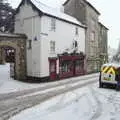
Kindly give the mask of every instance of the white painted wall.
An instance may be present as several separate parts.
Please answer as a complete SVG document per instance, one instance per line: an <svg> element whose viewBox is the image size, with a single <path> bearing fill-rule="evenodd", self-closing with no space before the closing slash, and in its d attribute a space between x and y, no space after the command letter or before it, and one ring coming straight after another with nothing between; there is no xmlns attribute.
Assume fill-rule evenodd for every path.
<svg viewBox="0 0 120 120"><path fill-rule="evenodd" d="M79 51L81 51L85 52L85 29L80 27L79 28L79 35L77 36L75 35L75 31L76 25L71 24L63 21L57 20L56 21L56 31L51 31L51 17L45 16L40 17L37 12L32 10L32 7L27 4L23 5L25 6L21 6L20 11L16 16L15 27L15 33L24 33L28 36L28 40L31 39L32 41L32 49L30 50L29 51L27 47L27 73L29 76L38 77L42 77L49 76L49 63L48 58L51 57L50 50L50 41L52 40L56 42L56 55L59 54L63 53L63 52L66 48L70 48L74 39L75 39L78 41ZM35 36L37 37L37 41L34 41ZM57 70L57 72L58 74L59 70ZM28 42L27 43L28 45Z"/></svg>
<svg viewBox="0 0 120 120"><path fill-rule="evenodd" d="M40 39L41 23L41 18L39 17L37 12L33 10L31 6L27 4L23 5L25 6L21 6L20 11L15 17L16 18L15 21L15 33L22 33L26 34L28 38L27 43L27 49L26 47L27 53L27 75L29 76L33 76L40 77ZM32 49L28 49L28 40L32 40ZM34 41L34 38L37 37L37 41Z"/></svg>
<svg viewBox="0 0 120 120"><path fill-rule="evenodd" d="M56 30L55 32L50 30L51 26L51 17L46 16L42 16L41 21L41 32L49 35L47 36L42 35L41 40L42 41L41 44L41 51L42 49L41 58L41 75L44 76L48 76L49 74L49 68L48 70L49 66L48 57L51 57L50 50L50 41L52 40L56 42L56 55L59 54L63 53L66 48L70 48L74 39L76 39L78 42L78 50L84 52L85 52L85 29L78 26L77 26L79 30L78 29L79 33L77 37L75 34L75 31L76 25L74 25L69 23L63 22L65 21L56 20ZM59 71L58 69L57 72Z"/></svg>

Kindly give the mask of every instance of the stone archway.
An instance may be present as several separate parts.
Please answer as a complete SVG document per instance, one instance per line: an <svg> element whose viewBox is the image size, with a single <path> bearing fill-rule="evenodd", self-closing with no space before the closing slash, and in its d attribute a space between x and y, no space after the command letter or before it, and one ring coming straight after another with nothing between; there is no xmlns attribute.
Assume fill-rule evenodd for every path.
<svg viewBox="0 0 120 120"><path fill-rule="evenodd" d="M10 46L4 46L0 48L3 50L1 51L3 56L4 56L4 59L6 62L10 62L11 63L12 62L12 63L15 63L15 55L16 55L16 50ZM4 55L5 55L5 56Z"/></svg>
<svg viewBox="0 0 120 120"><path fill-rule="evenodd" d="M10 63L10 77L15 78L16 78L16 71L15 73L16 66L15 68L16 62L16 49L14 49L14 48L10 46L5 46L5 45L1 47L2 59L3 64L4 63L8 62L6 63Z"/></svg>
<svg viewBox="0 0 120 120"><path fill-rule="evenodd" d="M15 50L14 60L15 66L15 79L22 80L26 79L26 36L24 35L8 34L0 34L0 61L1 63L5 63L6 59L5 61L5 52L4 54L3 49L6 49L7 47L11 48Z"/></svg>

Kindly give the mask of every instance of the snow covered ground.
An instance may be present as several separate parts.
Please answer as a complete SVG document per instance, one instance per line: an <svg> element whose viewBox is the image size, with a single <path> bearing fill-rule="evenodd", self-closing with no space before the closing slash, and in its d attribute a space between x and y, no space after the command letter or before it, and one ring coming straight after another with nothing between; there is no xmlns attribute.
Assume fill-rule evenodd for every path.
<svg viewBox="0 0 120 120"><path fill-rule="evenodd" d="M15 80L11 78L10 77L10 70L9 66L10 67L9 63L8 63L4 65L0 65L0 94L5 93L15 92L29 89L42 87L52 85L54 85L52 84L56 85L67 82L68 81L74 80L78 80L79 79L83 81L80 81L81 83L84 82L83 79L83 78L87 77L85 78L89 77L93 76L93 75L97 77L99 75L97 74L83 76L72 78L70 78L65 80L57 81L53 83L54 82L46 83L35 83L37 84L33 83L35 84L31 83L26 83L16 80Z"/></svg>
<svg viewBox="0 0 120 120"><path fill-rule="evenodd" d="M119 120L120 118L120 93L115 91L116 90L98 88L98 83L96 84L90 85L86 87L75 90L61 95L53 98L43 103L32 108L28 109L13 117L9 120Z"/></svg>
<svg viewBox="0 0 120 120"><path fill-rule="evenodd" d="M108 89L98 88L98 83L90 85L80 88L60 95L50 99L38 105L23 111L19 114L9 119L11 120L119 120L120 118L120 93L115 91L114 89ZM49 83L35 84L25 83L11 79L10 77L9 64L5 64L7 65L0 65L0 93L14 92L17 91L34 88L47 85L48 84L53 84L53 83ZM73 80L79 79L77 78L82 79L83 77L87 79L87 76L80 76L82 77L77 77ZM63 81L59 81L54 83L55 84L71 80L73 78ZM49 90L53 89L58 90L58 89L52 88ZM27 95L21 97L22 100L22 97L27 97ZM80 82L83 84L84 80ZM35 94L39 94L37 93L32 93ZM61 89L62 85L61 87L59 89ZM28 94L31 95L33 94Z"/></svg>
<svg viewBox="0 0 120 120"><path fill-rule="evenodd" d="M0 93L6 93L19 91L27 89L30 89L38 87L45 85L43 84L38 84L26 83L12 79L11 77L10 79L10 64L8 63L4 65L0 65Z"/></svg>

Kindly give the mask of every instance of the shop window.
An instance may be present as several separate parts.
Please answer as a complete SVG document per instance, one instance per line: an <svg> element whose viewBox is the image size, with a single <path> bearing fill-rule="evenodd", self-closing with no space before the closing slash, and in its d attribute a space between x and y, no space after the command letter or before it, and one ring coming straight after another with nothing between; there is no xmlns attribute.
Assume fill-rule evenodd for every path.
<svg viewBox="0 0 120 120"><path fill-rule="evenodd" d="M79 60L78 59L75 63L75 69L76 71L80 71L83 70L84 66L84 62Z"/></svg>
<svg viewBox="0 0 120 120"><path fill-rule="evenodd" d="M62 72L70 72L71 70L71 62L69 61L64 61L61 63L60 70Z"/></svg>

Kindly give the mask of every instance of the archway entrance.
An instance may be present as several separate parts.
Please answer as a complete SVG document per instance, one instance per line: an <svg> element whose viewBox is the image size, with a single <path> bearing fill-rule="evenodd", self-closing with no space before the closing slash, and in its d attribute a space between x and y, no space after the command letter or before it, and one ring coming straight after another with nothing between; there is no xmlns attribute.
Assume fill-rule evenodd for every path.
<svg viewBox="0 0 120 120"><path fill-rule="evenodd" d="M11 47L7 46L3 47L3 48L5 55L5 61L7 62L14 63L15 61L15 49Z"/></svg>
<svg viewBox="0 0 120 120"><path fill-rule="evenodd" d="M5 63L9 63L10 65L10 77L15 78L16 75L15 70L16 72L15 67L15 63L16 59L15 61L16 57L15 59L16 52L17 51L13 48L9 46L4 46L0 49L2 49L2 52L1 50L3 58Z"/></svg>
<svg viewBox="0 0 120 120"><path fill-rule="evenodd" d="M7 34L1 35L0 33L0 63L4 64L5 63L10 63L10 73L11 77L14 77L14 79L23 80L27 79L26 78L26 37L25 35Z"/></svg>

